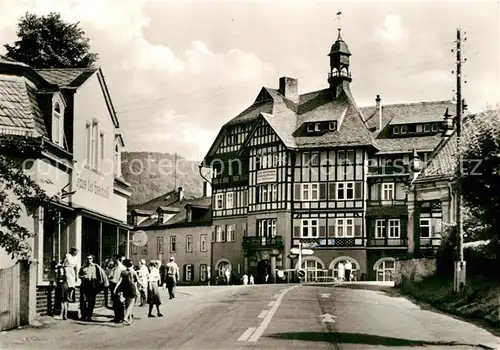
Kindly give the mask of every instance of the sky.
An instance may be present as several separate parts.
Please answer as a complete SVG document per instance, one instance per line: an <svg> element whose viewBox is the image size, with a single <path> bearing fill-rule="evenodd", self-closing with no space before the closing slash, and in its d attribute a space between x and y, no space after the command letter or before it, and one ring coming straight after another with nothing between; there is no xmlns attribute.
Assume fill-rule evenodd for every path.
<svg viewBox="0 0 500 350"><path fill-rule="evenodd" d="M495 106L500 98L500 5L495 1L452 2L448 1L404 1L382 2L289 0L245 1L110 0L0 0L0 44L11 43L16 39L16 22L25 11L43 14L53 11L60 12L66 21L77 22L90 38L92 51L97 52L120 122L127 151L176 152L187 159L202 160L223 124L252 104L262 86L277 88L280 76L297 77L300 94L327 87L327 74L329 70L328 52L336 37L339 24L336 13L341 10L342 36L351 50L351 89L358 106L374 105L376 95L380 94L383 104L453 99L456 88L455 55L452 51L458 27L466 37L462 55L467 59L463 66L464 79L463 94L471 112L483 110L487 104Z"/></svg>

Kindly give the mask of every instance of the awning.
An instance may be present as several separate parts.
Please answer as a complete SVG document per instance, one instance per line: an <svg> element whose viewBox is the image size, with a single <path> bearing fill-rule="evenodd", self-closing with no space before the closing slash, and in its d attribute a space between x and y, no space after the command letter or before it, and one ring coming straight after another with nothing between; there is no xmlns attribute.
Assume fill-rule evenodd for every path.
<svg viewBox="0 0 500 350"><path fill-rule="evenodd" d="M123 228L129 230L130 230L134 227L128 224L113 218L94 212L84 208L75 208L76 211L81 213L81 214L93 219L100 221Z"/></svg>
<svg viewBox="0 0 500 350"><path fill-rule="evenodd" d="M76 209L69 205L65 203L64 203L54 200L51 199L49 202L49 204L57 207L60 209L63 209L69 211L73 211Z"/></svg>

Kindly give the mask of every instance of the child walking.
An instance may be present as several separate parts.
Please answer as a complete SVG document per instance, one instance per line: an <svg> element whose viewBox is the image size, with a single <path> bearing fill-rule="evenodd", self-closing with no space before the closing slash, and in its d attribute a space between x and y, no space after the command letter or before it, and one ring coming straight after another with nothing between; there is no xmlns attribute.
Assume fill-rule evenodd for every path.
<svg viewBox="0 0 500 350"><path fill-rule="evenodd" d="M164 316L160 311L161 300L160 297L158 285L160 284L160 278L161 280L159 269L159 265L158 261L150 261L150 271L148 279L148 285L147 302L149 306L149 310L148 317L155 317L152 313L154 305L155 307L156 305L157 313L158 318Z"/></svg>

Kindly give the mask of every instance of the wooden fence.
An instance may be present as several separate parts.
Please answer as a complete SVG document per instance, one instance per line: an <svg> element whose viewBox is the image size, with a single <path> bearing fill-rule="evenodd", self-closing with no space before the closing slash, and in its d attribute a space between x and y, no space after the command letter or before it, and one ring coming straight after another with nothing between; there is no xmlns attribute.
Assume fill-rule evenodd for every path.
<svg viewBox="0 0 500 350"><path fill-rule="evenodd" d="M20 315L20 306L21 270L21 265L19 262L11 267L0 270L0 330L11 329L17 327L21 324Z"/></svg>

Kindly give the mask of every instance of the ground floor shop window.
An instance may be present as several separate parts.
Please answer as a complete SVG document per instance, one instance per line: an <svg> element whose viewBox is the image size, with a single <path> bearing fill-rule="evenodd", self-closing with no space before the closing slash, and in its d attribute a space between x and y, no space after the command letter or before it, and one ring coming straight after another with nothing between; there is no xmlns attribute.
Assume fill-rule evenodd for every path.
<svg viewBox="0 0 500 350"><path fill-rule="evenodd" d="M392 259L386 259L388 260L383 260L377 263L375 267L376 275L376 280L382 282L390 282L394 281L395 265L395 261Z"/></svg>
<svg viewBox="0 0 500 350"><path fill-rule="evenodd" d="M70 219L68 214L52 207L43 208L43 281L51 280L53 277L53 266L60 262L69 251L71 247L69 245L69 225Z"/></svg>
<svg viewBox="0 0 500 350"><path fill-rule="evenodd" d="M307 281L316 281L324 275L324 266L322 262L317 260L307 259L302 261L301 268L302 269L306 270L306 275Z"/></svg>

